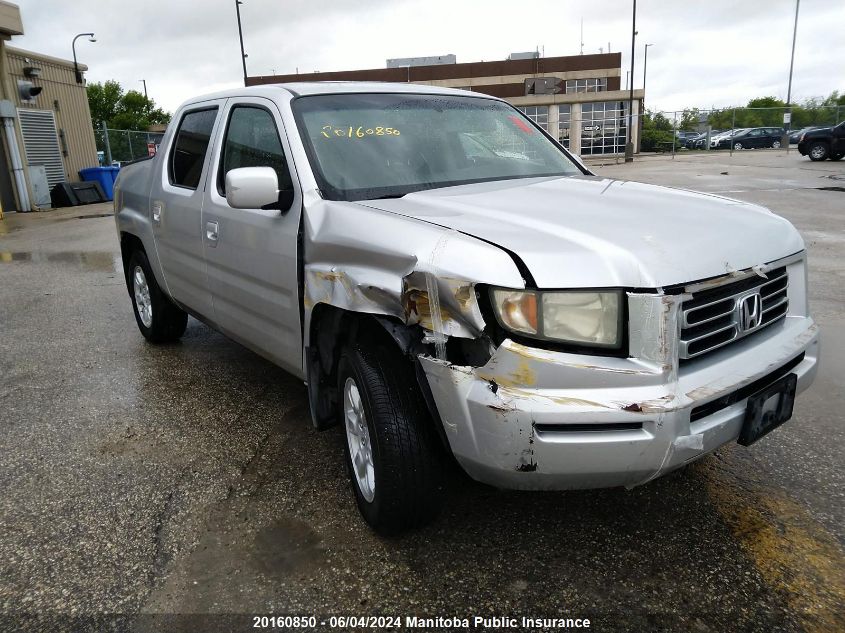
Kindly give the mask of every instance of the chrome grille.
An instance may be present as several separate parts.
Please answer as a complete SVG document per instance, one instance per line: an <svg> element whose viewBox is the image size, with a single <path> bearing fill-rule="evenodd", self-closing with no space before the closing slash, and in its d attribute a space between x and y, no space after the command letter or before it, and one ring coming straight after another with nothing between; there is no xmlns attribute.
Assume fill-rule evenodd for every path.
<svg viewBox="0 0 845 633"><path fill-rule="evenodd" d="M768 272L765 279L758 276L715 288L697 292L681 306L681 329L679 353L681 359L689 359L699 356L766 327L778 321L786 315L788 308L788 277L786 268L782 267Z"/></svg>

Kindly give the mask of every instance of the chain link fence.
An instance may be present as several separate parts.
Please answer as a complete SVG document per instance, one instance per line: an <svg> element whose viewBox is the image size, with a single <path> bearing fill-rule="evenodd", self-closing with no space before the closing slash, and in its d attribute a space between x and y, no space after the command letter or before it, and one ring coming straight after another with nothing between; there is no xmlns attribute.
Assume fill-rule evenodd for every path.
<svg viewBox="0 0 845 633"><path fill-rule="evenodd" d="M158 146L164 134L163 132L153 132L134 130L111 129L103 125L94 129L95 141L101 164L107 165L126 162L149 156L151 145Z"/></svg>
<svg viewBox="0 0 845 633"><path fill-rule="evenodd" d="M845 118L845 105L833 106L803 106L787 107L740 107L717 109L701 109L695 108L678 111L646 112L640 124L640 150L644 153L687 153L701 151L726 150L730 152L755 149L783 149L798 142L802 131L811 128L835 126Z"/></svg>

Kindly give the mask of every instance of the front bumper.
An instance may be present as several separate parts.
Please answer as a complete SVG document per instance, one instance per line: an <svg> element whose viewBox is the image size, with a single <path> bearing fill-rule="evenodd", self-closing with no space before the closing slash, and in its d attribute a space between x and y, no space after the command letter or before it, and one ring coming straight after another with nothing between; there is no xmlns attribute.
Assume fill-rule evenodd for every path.
<svg viewBox="0 0 845 633"><path fill-rule="evenodd" d="M803 354L801 361L789 371L798 375L798 392L805 390L816 376L819 347L818 328L809 316L790 316L762 331L683 365L678 363L672 339L676 298L629 295L629 305L645 314L660 314L658 334L650 344L633 336L631 343L639 349L638 358L596 357L534 349L506 340L483 367L458 366L430 357L420 357L452 451L460 465L475 479L505 489L568 489L639 485L699 458L738 437L744 417L747 397L691 422L691 411L765 378Z"/></svg>

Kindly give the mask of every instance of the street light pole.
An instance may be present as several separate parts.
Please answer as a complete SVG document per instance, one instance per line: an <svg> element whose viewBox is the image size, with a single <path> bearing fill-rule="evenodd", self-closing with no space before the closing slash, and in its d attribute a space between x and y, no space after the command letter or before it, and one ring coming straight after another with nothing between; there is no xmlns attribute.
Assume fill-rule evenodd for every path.
<svg viewBox="0 0 845 633"><path fill-rule="evenodd" d="M144 90L144 94L145 100L148 100L147 89L146 81L147 80L143 79L138 80L143 83Z"/></svg>
<svg viewBox="0 0 845 633"><path fill-rule="evenodd" d="M246 60L247 56L244 50L242 27L239 7L243 2L240 0L235 0L237 19L241 55L242 59L243 73L244 86L247 86L247 75Z"/></svg>
<svg viewBox="0 0 845 633"><path fill-rule="evenodd" d="M82 33L77 35L73 38L72 45L74 67L76 82L80 84L83 83L83 78L78 66L76 53L75 48L76 40L81 37L88 36L90 42L96 42L96 40L93 33Z"/></svg>
<svg viewBox="0 0 845 633"><path fill-rule="evenodd" d="M786 104L789 115L790 121L784 124L785 132L784 137L786 150L789 151L789 132L791 128L791 115L792 111L791 106L791 93L794 59L797 31L797 25L800 2L800 0L796 0L792 46L790 64L788 83L787 103Z"/></svg>
<svg viewBox="0 0 845 633"><path fill-rule="evenodd" d="M636 24L636 0L633 0L632 25L631 56L631 61L629 95L628 123L627 128L627 141L625 151L625 162L632 162L634 150L632 139L633 111L633 98L634 90L633 86L634 76L635 52Z"/></svg>
<svg viewBox="0 0 845 633"><path fill-rule="evenodd" d="M655 45L647 42L644 47L644 63L643 86L643 93L645 94L646 83L647 71L647 59L648 47ZM643 101L644 103L644 96Z"/></svg>

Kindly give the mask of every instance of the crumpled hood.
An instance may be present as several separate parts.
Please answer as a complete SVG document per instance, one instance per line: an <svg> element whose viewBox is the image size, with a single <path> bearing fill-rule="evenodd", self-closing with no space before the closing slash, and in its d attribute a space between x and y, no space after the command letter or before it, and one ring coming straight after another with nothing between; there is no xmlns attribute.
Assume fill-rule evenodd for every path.
<svg viewBox="0 0 845 633"><path fill-rule="evenodd" d="M447 227L489 241L517 254L523 260L540 288L595 287L617 287L652 288L700 280L766 263L804 249L802 238L788 221L755 205L713 195L593 176L496 181L407 194L404 198L364 201L360 204Z"/></svg>

